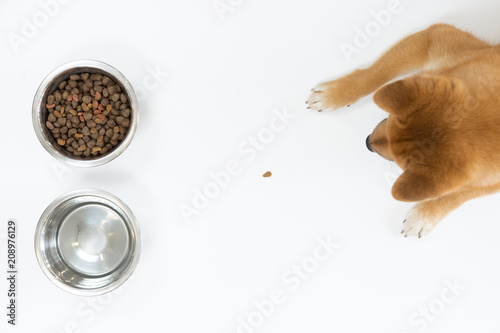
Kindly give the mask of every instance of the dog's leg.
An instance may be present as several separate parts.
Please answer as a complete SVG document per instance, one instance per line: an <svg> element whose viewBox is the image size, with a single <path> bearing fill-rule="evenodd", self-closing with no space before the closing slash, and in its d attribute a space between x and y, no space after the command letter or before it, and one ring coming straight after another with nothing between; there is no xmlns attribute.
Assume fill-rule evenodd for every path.
<svg viewBox="0 0 500 333"><path fill-rule="evenodd" d="M423 31L410 35L395 45L370 67L365 69L357 70L350 74L336 80L322 83L315 87L308 101L308 108L319 111L331 111L352 104L362 97L372 93L389 81L407 73L428 67L440 68L452 65L460 58L455 56L471 50L491 47L491 45L465 32L446 24L434 25Z"/></svg>
<svg viewBox="0 0 500 333"><path fill-rule="evenodd" d="M442 220L450 213L467 201L476 198L486 195L492 194L500 191L500 184L483 188L456 192L444 195L436 199L423 201L417 204L411 209L407 215L403 225L403 229L402 233L406 236L418 236L419 238L427 234Z"/></svg>

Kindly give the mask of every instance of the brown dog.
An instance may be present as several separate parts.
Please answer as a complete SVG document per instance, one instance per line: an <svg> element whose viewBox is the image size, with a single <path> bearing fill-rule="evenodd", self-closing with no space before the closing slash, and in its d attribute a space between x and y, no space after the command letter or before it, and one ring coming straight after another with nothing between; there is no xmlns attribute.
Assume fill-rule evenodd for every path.
<svg viewBox="0 0 500 333"><path fill-rule="evenodd" d="M438 24L404 39L394 46L369 68L359 70L333 81L322 83L315 87L308 101L308 108L319 111L330 111L352 104L362 97L374 92L389 81L409 72L420 70L417 74L389 84L378 90L374 96L375 103L389 113L388 118L381 122L367 139L367 147L385 158L396 162L404 171L392 187L392 194L397 201L418 202L407 215L402 233L421 237L431 231L445 216L468 200L500 191L500 84L500 46L493 46L467 33L445 24Z"/></svg>

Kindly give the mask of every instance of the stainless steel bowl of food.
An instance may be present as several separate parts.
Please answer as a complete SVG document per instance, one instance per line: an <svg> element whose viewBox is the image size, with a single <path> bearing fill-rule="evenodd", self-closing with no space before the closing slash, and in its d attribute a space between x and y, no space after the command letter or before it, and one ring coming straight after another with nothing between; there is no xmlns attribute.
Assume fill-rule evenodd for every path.
<svg viewBox="0 0 500 333"><path fill-rule="evenodd" d="M141 236L139 226L131 210L118 198L106 192L93 189L85 189L71 192L59 197L50 204L39 219L35 234L35 253L40 266L47 277L60 288L71 293L84 296L93 296L103 294L111 291L123 284L130 276L136 267L140 256L141 242Z"/></svg>
<svg viewBox="0 0 500 333"><path fill-rule="evenodd" d="M138 103L136 95L132 86L122 73L113 67L103 62L92 60L77 60L63 65L52 71L41 83L34 97L32 108L32 120L35 132L40 143L53 157L69 165L80 167L92 167L101 165L109 162L124 152L131 142L135 134L138 122ZM82 92L74 95L64 81L69 82L71 76L88 75L102 75L112 84L114 89L123 94L122 99L126 100L127 123L126 130L113 121L111 126L104 127L112 115L106 113L113 112L120 116L119 112L125 112L118 107L117 110L111 108L116 103L121 104L120 100L114 101L110 97L107 105L101 105L101 101L108 100L107 96L101 96L102 87L93 86L85 87L88 95L90 89L93 93L91 101L97 104L83 102L82 97ZM102 148L104 142L100 142L102 147L93 140L93 146L88 145L88 139L91 135L96 139L101 136L100 140L106 139L106 145L110 139L102 135L106 131L113 131L114 127L118 128L116 143L111 147ZM59 88L65 95L64 101L67 105L67 110L57 110L50 108L48 100ZM83 144L73 147L68 143L86 139L87 146ZM54 124L58 128L54 129L52 124L48 124L49 117L56 119ZM88 156L83 155L84 151L77 150L84 145ZM88 132L89 137L81 137L82 130ZM63 83L67 91L60 88ZM76 83L73 89L79 90ZM81 88L84 82L78 82ZM103 122L102 126L94 122ZM77 120L75 124L69 121ZM96 116L103 118L97 120ZM71 98L75 95L74 102ZM88 100L91 96L85 96ZM81 123L76 119L82 119ZM65 122L69 123L66 128ZM103 132L99 133L96 128ZM96 82L92 80L91 85ZM54 117L56 113L59 118ZM73 105L69 104L70 100Z"/></svg>

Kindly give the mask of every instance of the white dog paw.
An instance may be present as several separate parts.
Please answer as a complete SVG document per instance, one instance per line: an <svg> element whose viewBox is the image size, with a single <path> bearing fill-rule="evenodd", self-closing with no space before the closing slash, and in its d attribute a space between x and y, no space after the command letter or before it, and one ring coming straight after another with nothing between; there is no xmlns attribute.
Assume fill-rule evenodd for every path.
<svg viewBox="0 0 500 333"><path fill-rule="evenodd" d="M419 203L412 208L407 215L403 223L403 229L401 233L406 237L409 236L417 236L420 238L430 233L439 222L441 220L440 217L426 212L423 203Z"/></svg>

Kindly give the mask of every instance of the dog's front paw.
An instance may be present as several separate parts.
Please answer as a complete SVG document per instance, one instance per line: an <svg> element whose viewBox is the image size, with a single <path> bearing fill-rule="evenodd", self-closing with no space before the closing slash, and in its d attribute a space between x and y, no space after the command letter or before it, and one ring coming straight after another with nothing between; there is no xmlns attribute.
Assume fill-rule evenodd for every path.
<svg viewBox="0 0 500 333"><path fill-rule="evenodd" d="M406 237L409 236L417 236L420 238L426 235L433 230L436 225L441 221L441 217L433 212L432 209L428 209L425 202L422 202L417 204L409 211L403 224L403 229L401 233Z"/></svg>
<svg viewBox="0 0 500 333"><path fill-rule="evenodd" d="M322 83L313 88L310 96L306 104L308 104L308 109L319 111L332 111L345 106L349 106L354 103L364 95L360 93L359 87L350 75L336 80Z"/></svg>

